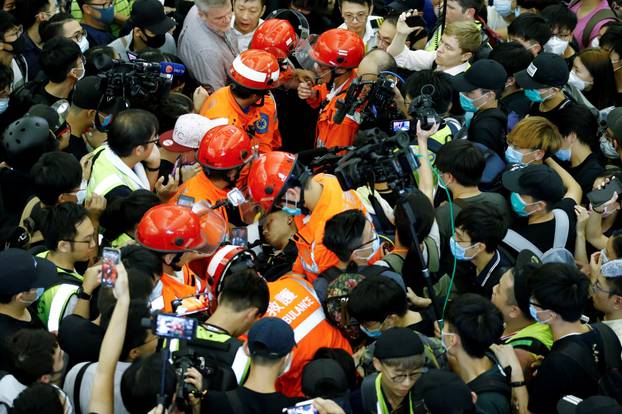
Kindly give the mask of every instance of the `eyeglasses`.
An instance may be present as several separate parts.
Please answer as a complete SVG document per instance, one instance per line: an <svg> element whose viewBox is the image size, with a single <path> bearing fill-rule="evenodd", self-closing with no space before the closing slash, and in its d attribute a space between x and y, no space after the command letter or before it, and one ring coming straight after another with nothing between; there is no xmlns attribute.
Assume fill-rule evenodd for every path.
<svg viewBox="0 0 622 414"><path fill-rule="evenodd" d="M153 139L148 141L141 145L144 145L155 144L159 142L159 135L155 135L157 136Z"/></svg>
<svg viewBox="0 0 622 414"><path fill-rule="evenodd" d="M367 242L364 243L353 249L354 250L352 251L361 249L373 243L380 238L376 234L372 239Z"/></svg>
<svg viewBox="0 0 622 414"><path fill-rule="evenodd" d="M350 22L356 21L361 22L366 21L368 16L368 13L363 13L353 14L347 13L342 16L345 21Z"/></svg>
<svg viewBox="0 0 622 414"><path fill-rule="evenodd" d="M411 372L412 373L396 375L391 377L391 375L389 378L392 382L397 383L402 383L407 379L411 379L411 378L416 381L420 376L427 372L427 368L422 368L422 369Z"/></svg>
<svg viewBox="0 0 622 414"><path fill-rule="evenodd" d="M79 43L83 38L87 36L87 32L83 29L79 31L70 36L69 39L71 39Z"/></svg>
<svg viewBox="0 0 622 414"><path fill-rule="evenodd" d="M89 245L96 244L97 240L97 236L94 234L87 240L63 240L72 243L84 243Z"/></svg>
<svg viewBox="0 0 622 414"><path fill-rule="evenodd" d="M112 6L112 1L108 1L104 3L86 3L90 6L97 8L108 8Z"/></svg>
<svg viewBox="0 0 622 414"><path fill-rule="evenodd" d="M598 291L605 293L609 295L613 295L614 294L612 291L606 290L603 288L602 287L599 280L596 280L591 286L593 292Z"/></svg>

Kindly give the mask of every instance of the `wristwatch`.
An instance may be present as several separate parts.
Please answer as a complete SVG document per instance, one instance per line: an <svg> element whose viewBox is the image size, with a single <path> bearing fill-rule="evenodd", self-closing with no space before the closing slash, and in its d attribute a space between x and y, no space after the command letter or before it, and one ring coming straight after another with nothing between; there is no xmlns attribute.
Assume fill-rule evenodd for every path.
<svg viewBox="0 0 622 414"><path fill-rule="evenodd" d="M85 292L83 288L83 286L80 286L76 292L77 294L78 299L81 299L89 301L91 299L92 295Z"/></svg>

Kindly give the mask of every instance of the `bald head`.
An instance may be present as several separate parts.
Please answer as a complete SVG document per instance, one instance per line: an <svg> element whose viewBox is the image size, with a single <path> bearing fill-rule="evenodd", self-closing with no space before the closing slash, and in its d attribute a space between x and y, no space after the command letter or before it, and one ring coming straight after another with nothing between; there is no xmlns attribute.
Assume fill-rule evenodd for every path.
<svg viewBox="0 0 622 414"><path fill-rule="evenodd" d="M364 56L358 67L358 73L364 80L369 79L374 79L381 71L388 70L397 66L395 59L386 51L379 49L373 49Z"/></svg>

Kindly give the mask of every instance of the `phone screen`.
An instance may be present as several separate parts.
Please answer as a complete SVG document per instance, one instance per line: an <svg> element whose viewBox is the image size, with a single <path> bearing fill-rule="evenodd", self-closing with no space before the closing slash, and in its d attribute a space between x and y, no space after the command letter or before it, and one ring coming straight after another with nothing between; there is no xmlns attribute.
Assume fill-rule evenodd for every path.
<svg viewBox="0 0 622 414"><path fill-rule="evenodd" d="M117 276L117 266L120 262L121 258L121 253L119 249L109 248L103 248L102 259L102 271L101 284L104 286L113 287L115 283Z"/></svg>
<svg viewBox="0 0 622 414"><path fill-rule="evenodd" d="M156 320L156 327L155 332L157 336L171 338L189 340L193 338L196 325L196 320L169 314L158 314Z"/></svg>
<svg viewBox="0 0 622 414"><path fill-rule="evenodd" d="M396 120L398 121L393 121L392 125L392 129L394 133L402 131L407 132L410 130L410 120Z"/></svg>
<svg viewBox="0 0 622 414"><path fill-rule="evenodd" d="M285 408L281 411L286 414L317 414L318 412L314 406L312 400L309 400L298 403L293 407Z"/></svg>

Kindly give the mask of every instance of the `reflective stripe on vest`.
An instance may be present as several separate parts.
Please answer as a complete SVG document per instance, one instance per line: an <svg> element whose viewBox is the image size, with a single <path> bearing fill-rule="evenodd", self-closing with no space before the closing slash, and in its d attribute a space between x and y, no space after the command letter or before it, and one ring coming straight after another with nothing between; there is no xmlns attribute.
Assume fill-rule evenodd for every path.
<svg viewBox="0 0 622 414"><path fill-rule="evenodd" d="M320 323L325 320L325 316L319 300L314 291L305 280L297 277L285 277L287 278L268 284L273 287L271 294L271 300L265 316L279 317L290 325L294 331L295 340L298 343ZM290 281L294 283L282 283ZM274 286L278 286L275 290Z"/></svg>
<svg viewBox="0 0 622 414"><path fill-rule="evenodd" d="M231 367L236 377L238 384L242 385L243 381L246 379L248 371L250 367L250 359L244 350L244 346L243 345L238 348Z"/></svg>
<svg viewBox="0 0 622 414"><path fill-rule="evenodd" d="M54 294L48 315L47 327L50 332L58 331L60 323L63 317L70 298L74 295L78 288L76 285L63 284L58 286L58 288Z"/></svg>
<svg viewBox="0 0 622 414"><path fill-rule="evenodd" d="M107 146L102 146L96 150L97 159L93 165L90 178L87 187L87 196L90 196L94 193L104 196L113 189L120 186L128 186L130 190L134 191L139 189L139 185L123 173L119 171L108 157L106 152Z"/></svg>

